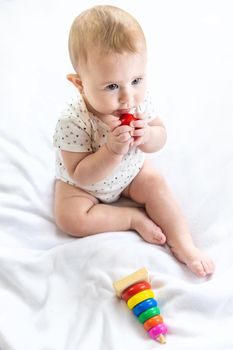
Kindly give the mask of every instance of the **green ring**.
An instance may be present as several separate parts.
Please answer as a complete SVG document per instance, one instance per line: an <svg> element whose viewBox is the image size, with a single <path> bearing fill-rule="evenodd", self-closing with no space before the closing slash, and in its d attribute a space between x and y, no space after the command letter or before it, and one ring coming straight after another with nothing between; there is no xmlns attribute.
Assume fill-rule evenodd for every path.
<svg viewBox="0 0 233 350"><path fill-rule="evenodd" d="M150 308L140 314L138 318L141 323L143 323L147 320L152 317L160 314L160 310L159 307L153 307L151 308Z"/></svg>

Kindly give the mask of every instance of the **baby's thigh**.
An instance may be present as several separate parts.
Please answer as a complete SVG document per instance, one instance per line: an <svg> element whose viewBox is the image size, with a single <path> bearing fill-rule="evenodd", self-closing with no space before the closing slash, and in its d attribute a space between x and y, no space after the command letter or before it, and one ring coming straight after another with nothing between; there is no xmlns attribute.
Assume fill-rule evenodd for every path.
<svg viewBox="0 0 233 350"><path fill-rule="evenodd" d="M161 174L155 169L154 169L148 161L146 161L143 166L139 173L137 175L133 180L126 190L127 196L137 202L143 204L147 201L148 197L150 197L156 194L159 189L162 188L162 184L164 180Z"/></svg>
<svg viewBox="0 0 233 350"><path fill-rule="evenodd" d="M59 180L57 180L55 184L54 199L54 213L55 221L58 227L63 231L69 234L76 235L75 233L77 229L77 223L80 223L84 221L85 215L90 209L90 208L99 203L98 199L86 192L76 187Z"/></svg>

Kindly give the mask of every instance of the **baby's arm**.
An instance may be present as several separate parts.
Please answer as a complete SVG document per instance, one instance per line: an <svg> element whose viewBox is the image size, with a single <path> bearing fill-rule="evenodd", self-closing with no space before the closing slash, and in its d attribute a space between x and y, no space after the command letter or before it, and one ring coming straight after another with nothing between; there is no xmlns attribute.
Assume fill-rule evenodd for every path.
<svg viewBox="0 0 233 350"><path fill-rule="evenodd" d="M100 147L99 150L93 153L85 152L73 152L61 150L62 157L66 168L70 177L78 183L84 185L89 185L97 182L102 180L112 173L114 168L121 162L122 158L128 151L130 144L133 140L129 132L133 129L128 126L121 126L112 129L109 133L108 137L107 142Z"/></svg>
<svg viewBox="0 0 233 350"><path fill-rule="evenodd" d="M112 169L116 167L122 159L121 155L114 154L109 151L105 143L98 151L94 153L77 152L61 151L63 160L66 168L70 177L78 183L84 185L88 185L100 181L111 173Z"/></svg>
<svg viewBox="0 0 233 350"><path fill-rule="evenodd" d="M150 153L155 152L159 150L163 147L166 142L166 130L164 125L161 120L158 117L148 123L144 120L142 119L137 121L131 122L130 126L132 126L136 129L130 134L137 137L133 145L136 146L144 152L146 153Z"/></svg>

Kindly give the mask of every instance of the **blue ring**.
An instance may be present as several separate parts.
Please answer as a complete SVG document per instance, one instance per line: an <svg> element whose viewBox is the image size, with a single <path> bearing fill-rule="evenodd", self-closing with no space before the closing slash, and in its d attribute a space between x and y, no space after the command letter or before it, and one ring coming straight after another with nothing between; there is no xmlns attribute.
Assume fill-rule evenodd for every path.
<svg viewBox="0 0 233 350"><path fill-rule="evenodd" d="M150 298L148 299L147 299L136 305L133 309L133 311L134 315L138 317L140 314L150 308L155 307L157 306L157 302L154 298Z"/></svg>

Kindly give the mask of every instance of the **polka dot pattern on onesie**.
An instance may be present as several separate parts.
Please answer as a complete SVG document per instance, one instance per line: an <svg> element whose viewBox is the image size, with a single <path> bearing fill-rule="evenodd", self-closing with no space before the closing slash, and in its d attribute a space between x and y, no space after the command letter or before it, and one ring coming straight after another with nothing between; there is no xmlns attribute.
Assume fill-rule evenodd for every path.
<svg viewBox="0 0 233 350"><path fill-rule="evenodd" d="M70 101L58 121L53 138L53 143L57 150L56 159L56 178L61 180L71 185L77 186L91 194L103 202L110 203L116 201L119 197L121 193L130 183L140 170L144 161L144 153L137 148L133 148L123 157L122 161L116 169L106 178L96 183L91 184L87 186L82 186L70 178L64 164L61 154L61 150L73 152L88 152L92 153L97 151L106 142L108 134L108 126L97 117L87 110L85 103L81 95L77 92L77 96ZM144 113L145 119L150 120L155 118L155 113L148 93L145 100L138 110L142 113Z"/></svg>

